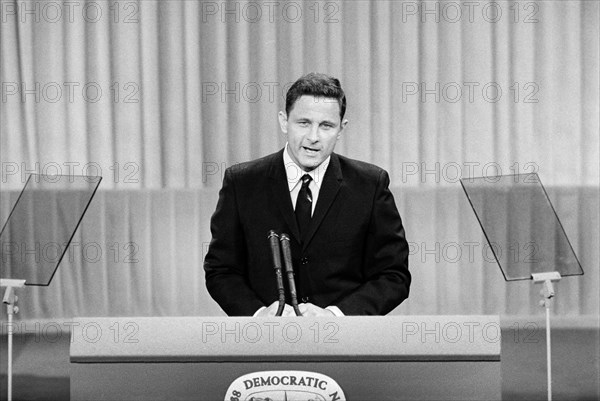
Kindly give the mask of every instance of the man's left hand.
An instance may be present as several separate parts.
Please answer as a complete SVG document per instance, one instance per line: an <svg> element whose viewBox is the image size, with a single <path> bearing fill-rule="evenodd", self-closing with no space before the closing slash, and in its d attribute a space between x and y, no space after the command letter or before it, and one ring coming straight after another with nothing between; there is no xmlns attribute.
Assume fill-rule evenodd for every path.
<svg viewBox="0 0 600 401"><path fill-rule="evenodd" d="M333 312L328 309L321 308L311 303L302 303L298 305L299 309L303 316L336 316Z"/></svg>

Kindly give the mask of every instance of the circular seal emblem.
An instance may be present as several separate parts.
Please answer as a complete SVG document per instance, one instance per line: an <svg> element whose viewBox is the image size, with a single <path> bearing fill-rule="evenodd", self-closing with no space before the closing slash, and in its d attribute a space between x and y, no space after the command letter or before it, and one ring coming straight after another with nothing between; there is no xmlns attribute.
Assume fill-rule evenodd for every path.
<svg viewBox="0 0 600 401"><path fill-rule="evenodd" d="M233 381L226 393L224 401L345 401L346 399L342 389L335 380L323 374L305 371L261 371L244 375Z"/></svg>

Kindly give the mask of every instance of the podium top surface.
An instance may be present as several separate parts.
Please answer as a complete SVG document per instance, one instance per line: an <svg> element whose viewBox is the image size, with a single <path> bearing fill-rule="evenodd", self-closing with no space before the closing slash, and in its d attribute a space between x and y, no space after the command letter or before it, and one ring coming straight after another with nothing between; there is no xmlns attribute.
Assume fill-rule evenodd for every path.
<svg viewBox="0 0 600 401"><path fill-rule="evenodd" d="M334 317L239 318L235 317L134 317L102 318L84 317L75 319L72 324L70 358L72 363L139 362L236 362L269 361L500 361L500 325L498 316L479 315L457 316L444 316Z"/></svg>

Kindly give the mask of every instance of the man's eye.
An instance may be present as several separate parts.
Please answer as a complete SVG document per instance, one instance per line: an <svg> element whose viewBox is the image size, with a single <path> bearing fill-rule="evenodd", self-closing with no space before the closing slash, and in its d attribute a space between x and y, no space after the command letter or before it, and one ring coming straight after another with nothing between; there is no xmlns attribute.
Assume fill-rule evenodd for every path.
<svg viewBox="0 0 600 401"><path fill-rule="evenodd" d="M298 122L299 125L303 127L304 127L308 126L308 122L304 121L302 121Z"/></svg>

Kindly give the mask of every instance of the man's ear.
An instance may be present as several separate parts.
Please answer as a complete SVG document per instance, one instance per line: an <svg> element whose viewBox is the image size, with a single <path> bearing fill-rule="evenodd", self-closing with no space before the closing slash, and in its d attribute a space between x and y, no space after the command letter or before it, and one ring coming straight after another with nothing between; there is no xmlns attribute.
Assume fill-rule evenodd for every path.
<svg viewBox="0 0 600 401"><path fill-rule="evenodd" d="M340 138L349 121L346 119L342 121L340 125L340 130L337 135L337 139L341 139Z"/></svg>
<svg viewBox="0 0 600 401"><path fill-rule="evenodd" d="M278 118L280 126L281 131L285 134L287 134L288 130L287 129L287 123L288 123L287 119L287 115L284 111L280 111L278 114Z"/></svg>

